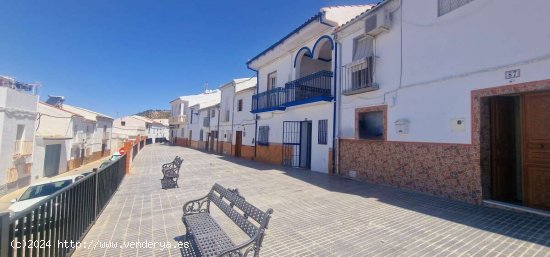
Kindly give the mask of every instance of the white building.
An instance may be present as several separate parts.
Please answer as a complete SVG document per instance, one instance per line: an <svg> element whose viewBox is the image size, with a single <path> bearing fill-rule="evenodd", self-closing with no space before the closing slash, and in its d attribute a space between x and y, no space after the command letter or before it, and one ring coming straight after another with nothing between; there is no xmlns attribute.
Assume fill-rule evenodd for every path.
<svg viewBox="0 0 550 257"><path fill-rule="evenodd" d="M33 160L34 164L32 170L32 179L36 179L54 176L69 170L69 166L75 166L74 162L78 162L79 156L72 153L80 154L78 150L73 150L74 143L79 142L78 135L83 135L86 121L84 117L79 115L45 103L38 103L38 115L35 136L35 145L33 153Z"/></svg>
<svg viewBox="0 0 550 257"><path fill-rule="evenodd" d="M153 123L152 122L151 128L149 132L149 136L151 139L151 143L161 143L166 141L169 137L169 120L167 119L152 119Z"/></svg>
<svg viewBox="0 0 550 257"><path fill-rule="evenodd" d="M235 88L234 101L232 120L232 139L231 141L233 156L249 159L255 159L255 131L256 127L255 120L255 115L251 113L252 107L252 97L256 91L256 81L254 78L254 83L250 82L237 84Z"/></svg>
<svg viewBox="0 0 550 257"><path fill-rule="evenodd" d="M0 182L0 196L30 184L31 180L31 171L33 163L32 156L34 141L35 126L37 115L37 108L38 96L35 95L36 86L29 84L19 82L12 78L0 76Z"/></svg>
<svg viewBox="0 0 550 257"><path fill-rule="evenodd" d="M258 84L257 93L253 96L252 112L258 114L257 123L258 128L255 142L256 146L256 160L289 166L307 168L315 171L327 173L332 168L333 142L333 118L335 114L334 93L333 83L336 78L333 74L338 59L335 55L335 47L332 34L335 27L343 24L368 9L370 5L361 6L339 6L322 8L318 13L269 48L250 60L247 64L250 69L257 71Z"/></svg>
<svg viewBox="0 0 550 257"><path fill-rule="evenodd" d="M550 25L550 3L543 0L524 1L456 0L411 1L387 0L339 28L335 35L341 72L338 76L338 106L337 135L339 143L338 174L352 178L403 187L473 203L500 201L550 210L550 124Z"/></svg>
<svg viewBox="0 0 550 257"><path fill-rule="evenodd" d="M170 102L171 107L171 111L169 119L170 131L170 141L174 144L182 146L188 146L191 141L190 136L193 136L190 127L196 127L191 125L192 118L195 125L198 124L197 117L199 114L200 105L204 106L213 104L220 102L220 90L205 90L205 92L200 94L194 95L181 96ZM195 128L195 136L198 140L198 131L199 127ZM193 118L191 114L194 114Z"/></svg>
<svg viewBox="0 0 550 257"><path fill-rule="evenodd" d="M83 164L95 161L111 154L111 135L113 127L113 118L103 114L80 107L73 106L63 103L61 107L62 109L73 113L83 117L83 121L73 125L73 132L77 131L73 138L72 155L71 159L78 160L70 164L68 169L73 169Z"/></svg>
<svg viewBox="0 0 550 257"><path fill-rule="evenodd" d="M249 132L249 137L253 139L254 135L253 131L255 130L254 116L251 112L251 100L252 94L243 94L243 91L251 92L255 89L257 82L256 77L248 78L234 79L220 87L221 95L219 125L219 136L217 144L218 145L217 152L229 155L241 156L251 159L254 157L253 152L253 142L243 141L243 129L246 136L246 128ZM233 140L238 133L239 140ZM250 120L252 123L250 126ZM250 148L252 145L252 151Z"/></svg>

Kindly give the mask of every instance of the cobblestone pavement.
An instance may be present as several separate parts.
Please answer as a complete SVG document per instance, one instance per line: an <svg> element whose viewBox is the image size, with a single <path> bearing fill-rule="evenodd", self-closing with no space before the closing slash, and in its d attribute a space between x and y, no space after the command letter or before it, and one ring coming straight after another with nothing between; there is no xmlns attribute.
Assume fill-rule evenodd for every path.
<svg viewBox="0 0 550 257"><path fill-rule="evenodd" d="M185 202L205 195L215 181L229 188L237 188L248 201L262 209L273 208L274 212L261 253L262 256L550 256L550 219L536 216L477 206L384 186L369 184L302 170L285 168L205 153L187 148L158 145L146 146L135 160L131 175L126 177L120 188L83 241L86 247L79 248L73 256L180 256L179 249L162 249L161 244L152 249L144 243L148 242L176 244L176 238L186 233L181 220L182 206ZM165 190L160 188L161 164L172 161L176 154L184 158L179 184L180 188ZM222 227L239 240L244 240L243 234L218 212L214 212L215 218L219 218ZM123 242L141 242L140 246L124 247ZM106 248L105 242L118 243L117 247Z"/></svg>

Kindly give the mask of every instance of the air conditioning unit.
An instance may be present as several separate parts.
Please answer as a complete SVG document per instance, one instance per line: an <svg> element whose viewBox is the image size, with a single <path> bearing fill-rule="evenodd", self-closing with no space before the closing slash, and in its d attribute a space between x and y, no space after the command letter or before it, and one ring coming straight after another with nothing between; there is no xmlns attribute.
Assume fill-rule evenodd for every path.
<svg viewBox="0 0 550 257"><path fill-rule="evenodd" d="M384 10L382 10L365 19L365 33L370 36L376 36L384 32L386 32L390 29L391 23L391 17L390 13Z"/></svg>

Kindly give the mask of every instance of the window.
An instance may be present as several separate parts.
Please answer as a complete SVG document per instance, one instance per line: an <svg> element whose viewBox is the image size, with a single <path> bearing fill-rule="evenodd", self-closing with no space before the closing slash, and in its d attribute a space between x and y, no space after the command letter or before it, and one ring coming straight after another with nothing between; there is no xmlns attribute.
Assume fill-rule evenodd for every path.
<svg viewBox="0 0 550 257"><path fill-rule="evenodd" d="M211 117L215 117L216 113L215 110L212 110L211 113Z"/></svg>
<svg viewBox="0 0 550 257"><path fill-rule="evenodd" d="M121 121L121 126L125 126L126 124L126 122L125 121Z"/></svg>
<svg viewBox="0 0 550 257"><path fill-rule="evenodd" d="M384 111L371 111L369 112L360 112L358 115L358 135L360 139L383 140L384 138Z"/></svg>
<svg viewBox="0 0 550 257"><path fill-rule="evenodd" d="M261 145L268 145L269 139L268 141L269 133L269 126L260 126L259 129L258 140L258 144Z"/></svg>
<svg viewBox="0 0 550 257"><path fill-rule="evenodd" d="M267 90L271 90L275 88L277 83L277 71L268 74L268 82L267 80L268 85Z"/></svg>
<svg viewBox="0 0 550 257"><path fill-rule="evenodd" d="M238 101L237 111L239 112L243 110L243 101L244 100L240 99Z"/></svg>
<svg viewBox="0 0 550 257"><path fill-rule="evenodd" d="M326 145L327 144L328 126L328 120L326 119L322 120L319 120L318 123L318 144L322 144Z"/></svg>
<svg viewBox="0 0 550 257"><path fill-rule="evenodd" d="M181 131L181 137L185 137L185 133L183 132L185 132L185 128L182 128Z"/></svg>
<svg viewBox="0 0 550 257"><path fill-rule="evenodd" d="M204 132L201 128L199 136L200 137L199 140L202 141L203 141L204 137L203 136L204 133L202 132Z"/></svg>
<svg viewBox="0 0 550 257"><path fill-rule="evenodd" d="M461 7L473 1L474 0L438 0L438 16L441 16Z"/></svg>
<svg viewBox="0 0 550 257"><path fill-rule="evenodd" d="M353 61L355 61L369 57L373 55L373 51L372 47L373 43L371 38L366 36L364 36L354 39L354 42Z"/></svg>

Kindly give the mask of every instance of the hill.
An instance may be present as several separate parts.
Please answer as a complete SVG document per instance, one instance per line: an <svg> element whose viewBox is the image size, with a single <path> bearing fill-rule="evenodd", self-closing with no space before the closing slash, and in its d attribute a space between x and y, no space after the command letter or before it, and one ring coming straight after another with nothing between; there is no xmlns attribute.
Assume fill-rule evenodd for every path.
<svg viewBox="0 0 550 257"><path fill-rule="evenodd" d="M136 115L144 117L151 119L168 119L170 115L170 111L168 110L155 110L149 109L151 110L148 110L135 114Z"/></svg>

